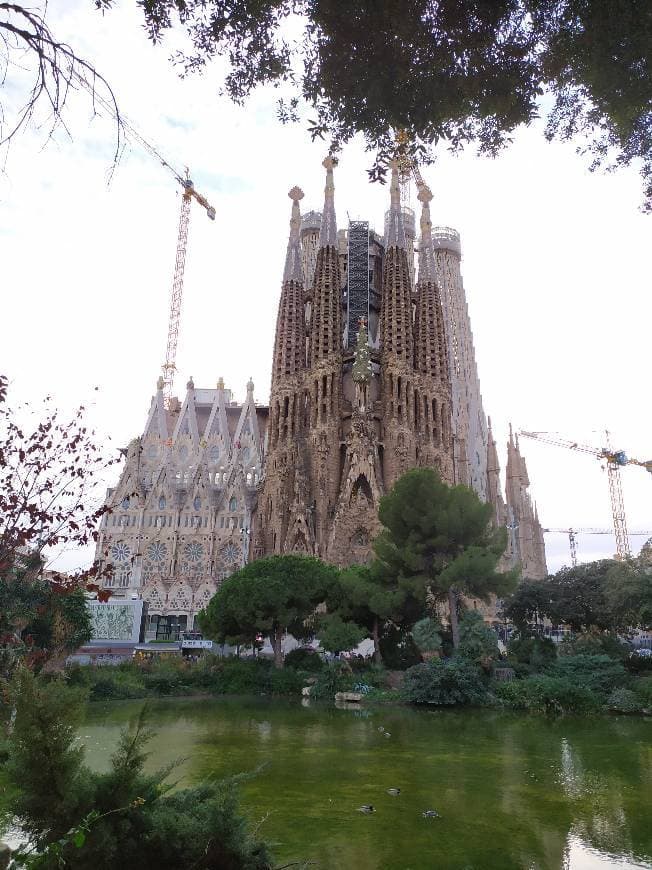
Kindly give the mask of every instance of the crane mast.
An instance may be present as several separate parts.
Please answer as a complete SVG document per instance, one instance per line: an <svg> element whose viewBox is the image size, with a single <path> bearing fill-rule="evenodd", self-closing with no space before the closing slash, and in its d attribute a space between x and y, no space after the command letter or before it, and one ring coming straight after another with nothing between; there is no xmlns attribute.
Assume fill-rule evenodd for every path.
<svg viewBox="0 0 652 870"><path fill-rule="evenodd" d="M588 454L605 461L607 471L613 528L616 544L616 558L624 560L631 556L620 473L620 467L630 464L634 464L643 467L648 471L652 473L652 461L644 461L628 458L624 452L620 450L614 451L611 446L609 431L605 433L607 446L603 448L597 448L560 437L548 432L533 432L520 430L519 435L549 444ZM571 555L574 548L571 542Z"/></svg>
<svg viewBox="0 0 652 870"><path fill-rule="evenodd" d="M568 535L569 541L569 547L572 567L576 567L578 563L577 538L578 534L605 535L614 535L613 529L577 528L579 529L567 528L544 528L543 533L558 533ZM628 537L639 536L652 536L652 531L638 531L628 532Z"/></svg>
<svg viewBox="0 0 652 870"><path fill-rule="evenodd" d="M216 212L204 196L196 190L186 170L185 177L175 169L173 165L165 159L154 145L147 141L124 115L118 115L116 106L107 101L86 78L74 69L71 74L73 79L92 96L94 104L100 106L106 113L117 121L121 128L130 139L137 143L171 173L183 189L178 231L174 274L170 298L165 362L162 367L164 383L164 401L166 409L170 407L176 371L176 359L183 292L183 285L190 216L190 206L193 199L204 208L209 219L215 220Z"/></svg>

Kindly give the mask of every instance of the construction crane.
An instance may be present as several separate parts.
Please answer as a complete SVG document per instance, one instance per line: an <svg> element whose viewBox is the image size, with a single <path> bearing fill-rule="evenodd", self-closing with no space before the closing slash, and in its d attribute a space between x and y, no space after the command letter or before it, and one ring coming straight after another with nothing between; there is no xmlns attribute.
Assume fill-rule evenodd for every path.
<svg viewBox="0 0 652 870"><path fill-rule="evenodd" d="M570 528L562 529L544 528L543 533L559 533L568 535L569 541L569 546L572 566L576 567L578 563L577 552L577 535L581 534L604 535L612 535L615 533L610 529L580 528L576 529ZM652 531L631 531L627 533L629 537L639 536L652 537Z"/></svg>
<svg viewBox="0 0 652 870"><path fill-rule="evenodd" d="M533 432L520 430L519 435L552 445L591 455L605 462L607 471L613 524L616 543L616 558L625 559L631 556L629 544L620 472L621 467L631 464L639 465L652 473L652 461L642 461L628 458L624 451L620 450L614 451L611 446L609 432L605 431L607 447L597 448L560 437L556 433L544 432Z"/></svg>
<svg viewBox="0 0 652 870"><path fill-rule="evenodd" d="M182 194L173 282L171 289L165 362L162 367L163 371L165 408L170 408L176 370L176 358L180 321L185 266L190 215L190 206L193 199L204 208L209 219L215 220L216 212L204 196L196 190L187 169L183 175L167 160L163 157L157 148L144 138L128 119L122 114L118 115L117 107L101 95L92 83L76 70L71 73L73 79L90 94L95 105L100 106L108 115L116 120L127 137L136 143L171 173L182 189Z"/></svg>

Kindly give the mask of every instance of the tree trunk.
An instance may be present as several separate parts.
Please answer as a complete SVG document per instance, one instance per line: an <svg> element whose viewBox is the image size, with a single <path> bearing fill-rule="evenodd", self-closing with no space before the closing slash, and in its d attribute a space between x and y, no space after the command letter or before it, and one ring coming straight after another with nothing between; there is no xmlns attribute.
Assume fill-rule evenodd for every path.
<svg viewBox="0 0 652 870"><path fill-rule="evenodd" d="M270 633L270 640L274 653L274 666L278 669L282 669L284 665L282 647L283 631L281 627L273 629Z"/></svg>
<svg viewBox="0 0 652 870"><path fill-rule="evenodd" d="M459 631L457 605L457 591L451 586L448 591L448 599L450 616L450 620L454 649L459 648Z"/></svg>
<svg viewBox="0 0 652 870"><path fill-rule="evenodd" d="M374 646L374 662L378 665L382 665L382 657L380 648L379 637L379 629L378 618L376 617L374 618L372 634Z"/></svg>

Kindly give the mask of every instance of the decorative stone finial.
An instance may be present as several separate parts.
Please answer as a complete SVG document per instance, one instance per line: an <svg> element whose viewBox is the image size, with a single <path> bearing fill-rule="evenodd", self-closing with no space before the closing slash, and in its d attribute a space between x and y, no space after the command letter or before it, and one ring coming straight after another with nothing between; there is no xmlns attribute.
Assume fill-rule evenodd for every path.
<svg viewBox="0 0 652 870"><path fill-rule="evenodd" d="M162 391L164 388L165 382L163 377L161 376L160 375L157 381L157 391Z"/></svg>
<svg viewBox="0 0 652 870"><path fill-rule="evenodd" d="M187 386L187 390L193 390L195 385L192 377L191 375L186 385Z"/></svg>
<svg viewBox="0 0 652 870"><path fill-rule="evenodd" d="M224 381L222 377L220 376L217 383L217 389L221 391L225 389Z"/></svg>
<svg viewBox="0 0 652 870"><path fill-rule="evenodd" d="M433 195L431 191L426 184L420 186L417 198L420 202L425 203L429 203L433 199Z"/></svg>
<svg viewBox="0 0 652 870"><path fill-rule="evenodd" d="M254 389L254 384L252 378L250 377L246 385L247 392L249 393L253 393Z"/></svg>
<svg viewBox="0 0 652 870"><path fill-rule="evenodd" d="M291 200L298 203L300 200L304 198L304 194L302 190L298 186L294 186L289 192L288 195Z"/></svg>

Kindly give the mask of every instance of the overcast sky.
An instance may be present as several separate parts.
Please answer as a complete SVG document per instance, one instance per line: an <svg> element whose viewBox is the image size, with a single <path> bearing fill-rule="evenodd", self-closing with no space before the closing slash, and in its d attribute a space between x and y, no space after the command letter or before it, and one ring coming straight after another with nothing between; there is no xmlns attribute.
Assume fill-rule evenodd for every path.
<svg viewBox="0 0 652 870"><path fill-rule="evenodd" d="M499 159L446 155L423 173L435 196L431 207L433 223L456 227L462 236L463 272L486 414L491 416L503 466L509 421L517 429L544 430L601 447L607 427L616 446L641 459L652 458L649 376L651 219L640 214L641 184L635 170L592 175L573 144L546 144L539 129L522 130ZM2 299L2 369L11 377L13 398L36 398L50 392L61 407L92 400L92 421L118 445L140 434L164 357L180 198L175 180L140 148L127 146L110 186L106 183L116 131L110 121L96 117L84 93L70 98L68 120L72 141L61 129L48 144L45 129L33 123L4 156L0 185L0 248ZM193 205L178 356L177 388L183 393L189 374L199 387L213 387L220 375L241 400L248 377L253 376L256 400L267 402L274 328L290 214L289 189L297 183L305 192L302 209L322 208L324 144L311 142L301 126L282 127L275 118L276 91L262 89L241 109L217 96L220 68L210 66L202 77L180 80L168 60L170 45L153 48L146 39L135 4L124 2L103 18L88 0L53 0L47 17L54 32L95 64L112 84L123 113L178 167L189 166L196 186L217 209L215 223ZM534 495L544 527L611 528L606 472L594 458L523 440ZM368 219L380 232L389 188L368 183L365 171L372 161L358 141L345 148L335 175L338 224L346 227L347 217ZM629 530L651 529L652 475L634 466L621 473ZM615 542L607 535L579 537L581 560L612 556ZM567 536L546 535L550 570L569 562ZM645 538L632 537L632 549L637 552Z"/></svg>

